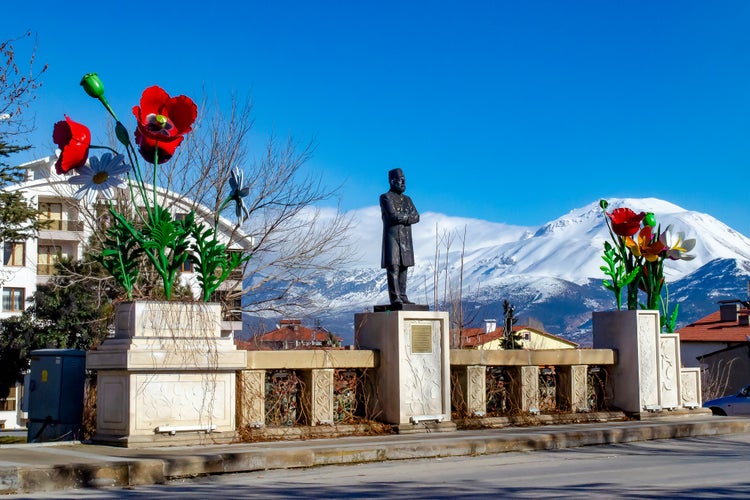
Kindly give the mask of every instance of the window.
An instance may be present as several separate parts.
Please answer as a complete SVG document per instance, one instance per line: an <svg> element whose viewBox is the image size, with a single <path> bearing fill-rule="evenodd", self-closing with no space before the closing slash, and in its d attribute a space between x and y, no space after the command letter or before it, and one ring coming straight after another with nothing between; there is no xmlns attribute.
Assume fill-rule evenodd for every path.
<svg viewBox="0 0 750 500"><path fill-rule="evenodd" d="M45 223L43 229L59 231L83 231L83 222L78 219L78 213L76 209L71 206L67 215L68 219L63 219L63 205L59 202L39 202L39 218L40 222Z"/></svg>
<svg viewBox="0 0 750 500"><path fill-rule="evenodd" d="M23 266L25 261L25 242L6 242L4 245L4 266Z"/></svg>
<svg viewBox="0 0 750 500"><path fill-rule="evenodd" d="M182 264L181 271L183 272L190 273L194 272L194 266L193 262L190 257Z"/></svg>
<svg viewBox="0 0 750 500"><path fill-rule="evenodd" d="M44 227L51 230L63 230L62 211L62 203L43 202L39 202L39 212L40 210L39 220L43 222L48 220L48 224Z"/></svg>
<svg viewBox="0 0 750 500"><path fill-rule="evenodd" d="M16 409L17 395L17 391L15 386L11 387L10 391L6 399L0 399L0 411L15 411Z"/></svg>
<svg viewBox="0 0 750 500"><path fill-rule="evenodd" d="M25 296L25 288L3 288L2 293L2 307L4 312L18 312L24 310Z"/></svg>
<svg viewBox="0 0 750 500"><path fill-rule="evenodd" d="M218 302L221 304L222 314L222 319L225 321L242 321L242 296L240 291L232 290L234 291L217 291L212 294L211 301Z"/></svg>
<svg viewBox="0 0 750 500"><path fill-rule="evenodd" d="M62 251L61 247L56 245L38 245L37 274L42 275L52 275L56 273L55 264L60 258Z"/></svg>

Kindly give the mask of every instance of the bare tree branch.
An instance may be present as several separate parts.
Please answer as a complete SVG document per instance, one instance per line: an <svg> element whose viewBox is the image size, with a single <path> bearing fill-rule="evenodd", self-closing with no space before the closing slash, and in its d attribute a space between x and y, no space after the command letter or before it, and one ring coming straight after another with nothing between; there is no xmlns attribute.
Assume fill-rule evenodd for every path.
<svg viewBox="0 0 750 500"><path fill-rule="evenodd" d="M344 243L351 221L338 208L322 207L336 200L339 187L329 188L322 185L320 176L306 171L306 164L314 153L313 142L301 143L291 137L283 140L271 135L260 154L254 158L251 133L253 129L252 104L249 98L242 100L233 95L228 112L203 98L198 120L175 155L155 172L143 172L148 183L156 174L157 184L174 195L173 199L164 201L164 207L179 204L200 211L201 206L207 208L201 215L205 217L220 217L226 221L237 220L233 204L218 212L229 193L228 182L233 169L242 170L249 193L244 200L249 216L245 222L234 225L230 235L230 243L236 243L253 254L243 273L243 288L235 292L232 286L225 287L226 296L221 299L232 301L238 292L243 294L244 310L251 313L283 313L291 309L305 308L309 313L327 305L313 303L305 288L325 272L341 268L348 262L351 253Z"/></svg>

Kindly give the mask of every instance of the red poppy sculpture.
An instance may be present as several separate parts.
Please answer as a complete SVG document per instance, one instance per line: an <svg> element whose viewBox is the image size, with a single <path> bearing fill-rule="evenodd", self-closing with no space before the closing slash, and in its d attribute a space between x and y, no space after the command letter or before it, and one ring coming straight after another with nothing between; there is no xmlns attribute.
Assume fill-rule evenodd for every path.
<svg viewBox="0 0 750 500"><path fill-rule="evenodd" d="M162 163L170 159L174 154L178 145L182 142L184 134L190 132L197 117L197 107L193 100L184 95L170 97L168 93L158 86L153 86L146 89L142 94L139 106L134 106L132 110L137 120L137 128L135 134L135 139L142 157L150 163Z"/></svg>
<svg viewBox="0 0 750 500"><path fill-rule="evenodd" d="M612 231L619 236L627 237L635 235L640 229L641 223L646 216L646 213L642 212L637 214L632 210L628 208L617 208L610 213L606 213L607 217L610 219Z"/></svg>
<svg viewBox="0 0 750 500"><path fill-rule="evenodd" d="M189 259L195 270L203 300L207 301L232 272L251 258L249 254L227 251L227 245L217 238L218 212L212 227L197 219L193 211L183 218L175 219L167 208L162 206L156 185L146 182L138 160L138 153L154 167L153 179L157 178L158 167L173 156L197 118L197 107L192 99L183 95L172 97L159 86L148 87L143 93L139 105L131 108L138 123L134 134L138 152L131 140L132 136L120 121L105 97L104 84L96 73L83 76L81 84L88 95L99 100L115 121L115 136L127 150L127 156L135 165L125 164L125 156L106 146L91 146L89 128L66 117L54 127L53 138L62 151L56 165L58 174L77 172L68 182L78 187L74 197L92 204L103 197L109 200L109 211L113 219L111 226L106 229L103 248L98 260L132 298L139 276L140 260L146 259L161 278L164 296L169 300L180 271ZM220 206L220 211L231 201L237 202L238 226L247 215L242 199L249 194L249 188L242 186L242 175L234 173L230 185L232 192ZM132 205L142 209L137 222L132 220L133 213L117 211L111 203L115 190L130 187ZM92 157L86 166L90 147L111 150L100 158Z"/></svg>
<svg viewBox="0 0 750 500"><path fill-rule="evenodd" d="M79 168L87 163L91 139L91 134L89 129L84 125L74 121L65 114L65 120L57 122L54 126L53 131L53 141L59 147L61 151L55 165L57 173L60 175Z"/></svg>

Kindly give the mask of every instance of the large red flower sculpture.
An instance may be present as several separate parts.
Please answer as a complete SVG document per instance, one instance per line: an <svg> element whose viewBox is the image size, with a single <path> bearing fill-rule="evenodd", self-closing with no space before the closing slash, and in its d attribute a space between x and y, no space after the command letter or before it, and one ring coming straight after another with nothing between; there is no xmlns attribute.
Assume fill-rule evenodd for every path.
<svg viewBox="0 0 750 500"><path fill-rule="evenodd" d="M75 169L82 167L87 162L91 138L90 130L85 125L75 122L65 115L65 121L60 121L55 124L53 130L53 141L60 148L61 152L55 165L57 174L61 175Z"/></svg>
<svg viewBox="0 0 750 500"><path fill-rule="evenodd" d="M189 97L182 95L175 97L171 97L161 88L157 86L152 86L143 91L139 106L133 106L133 112L138 121L137 126L143 136L161 142L170 142L176 140L192 130L192 126L197 116L197 106Z"/></svg>
<svg viewBox="0 0 750 500"><path fill-rule="evenodd" d="M638 233L642 221L646 215L644 212L637 214L629 208L618 208L609 213L606 214L612 222L612 231L616 234L623 237L632 236Z"/></svg>
<svg viewBox="0 0 750 500"><path fill-rule="evenodd" d="M183 141L183 135L191 131L194 122L197 116L197 107L193 100L183 95L171 97L160 86L152 86L143 91L139 106L134 106L132 111L137 120L137 129L135 133L136 142L139 147L139 151L145 160L151 163L167 161L174 153L177 147Z"/></svg>

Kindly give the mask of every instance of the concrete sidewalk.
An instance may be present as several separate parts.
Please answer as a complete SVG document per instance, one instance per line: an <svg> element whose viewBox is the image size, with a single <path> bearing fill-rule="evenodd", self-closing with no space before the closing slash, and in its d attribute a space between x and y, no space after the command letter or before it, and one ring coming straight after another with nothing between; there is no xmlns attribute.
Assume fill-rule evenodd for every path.
<svg viewBox="0 0 750 500"><path fill-rule="evenodd" d="M0 494L20 493L79 488L155 484L174 479L202 475L390 460L481 455L507 452L578 447L590 445L740 433L750 432L750 418L701 416L663 417L650 420L471 430L437 433L356 437L181 447L142 448L132 449L76 443L56 444L47 443L0 446Z"/></svg>

